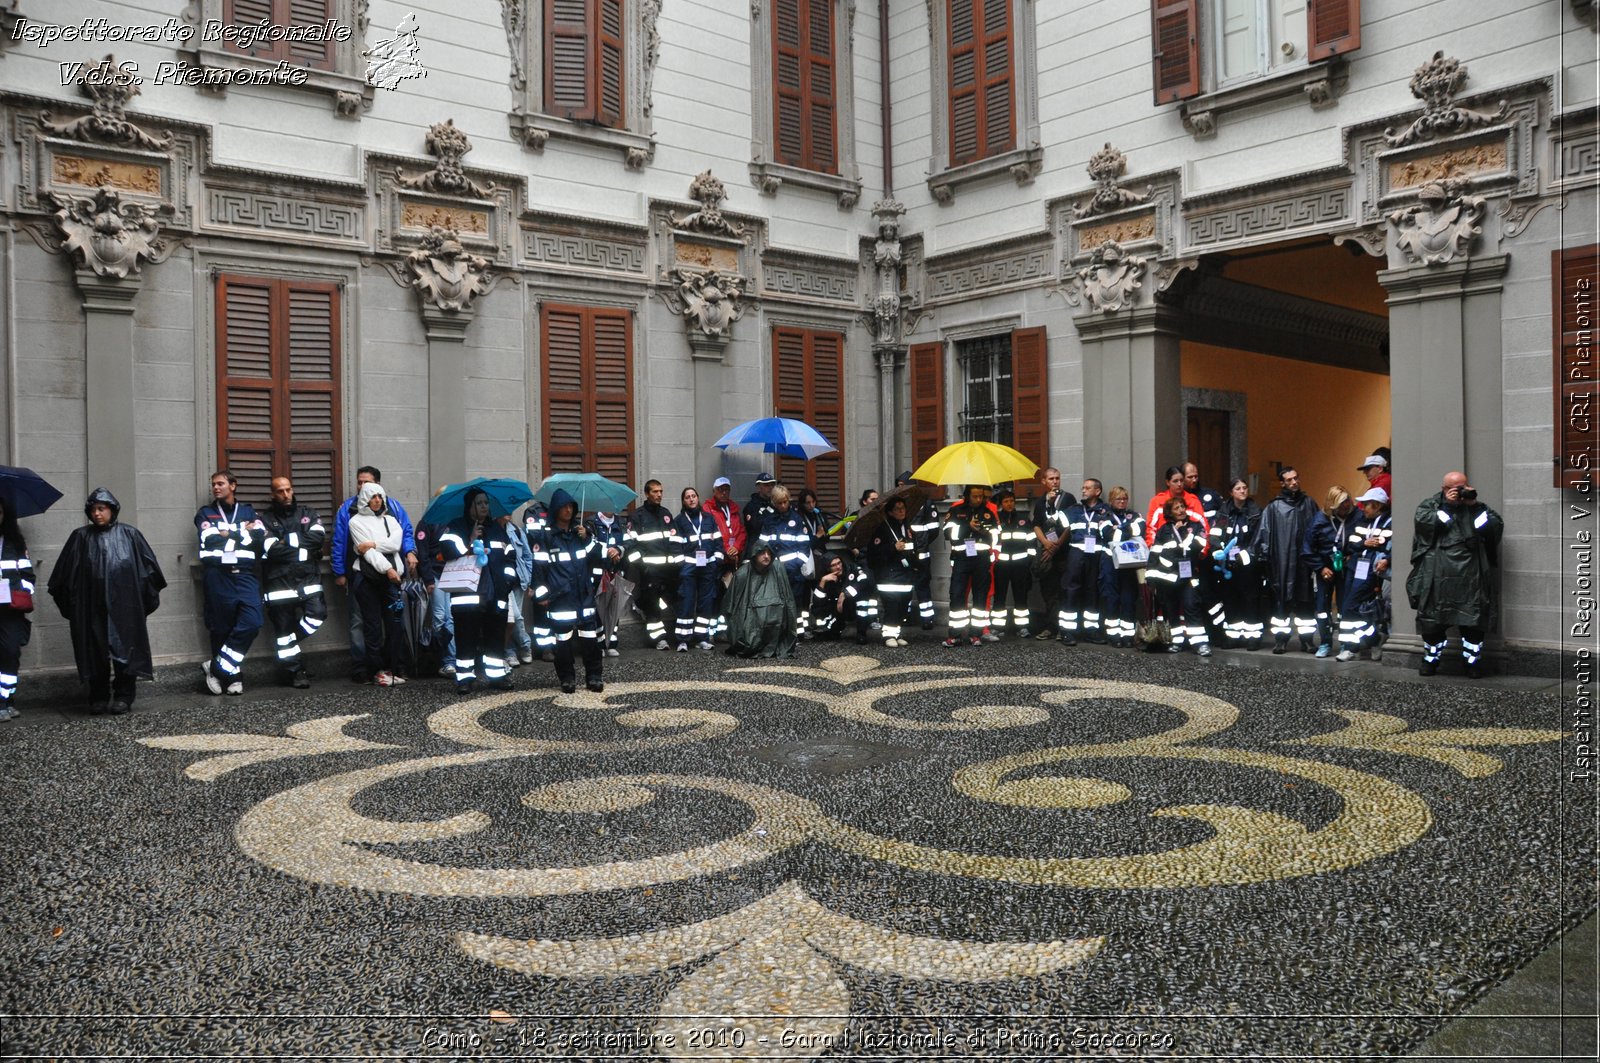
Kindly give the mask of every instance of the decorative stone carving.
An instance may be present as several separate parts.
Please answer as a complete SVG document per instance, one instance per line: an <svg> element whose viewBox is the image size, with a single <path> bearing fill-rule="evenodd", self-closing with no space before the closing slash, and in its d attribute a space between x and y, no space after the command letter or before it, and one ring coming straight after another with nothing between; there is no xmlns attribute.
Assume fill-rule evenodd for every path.
<svg viewBox="0 0 1600 1063"><path fill-rule="evenodd" d="M1385 130L1384 137L1390 147L1398 147L1444 135L1456 134L1487 125L1505 118L1508 113L1508 102L1501 100L1493 112L1470 109L1455 104L1453 98L1468 78L1467 67L1456 58L1445 58L1442 51L1436 51L1432 58L1417 69L1409 83L1412 94L1424 102L1424 112L1406 129L1396 134L1391 128Z"/></svg>
<svg viewBox="0 0 1600 1063"><path fill-rule="evenodd" d="M942 206L947 206L952 204L954 200L954 186L947 182L936 182L930 185L930 191L936 201Z"/></svg>
<svg viewBox="0 0 1600 1063"><path fill-rule="evenodd" d="M660 0L641 0L645 48L645 62L643 92L643 113L647 119L653 114L653 81L661 49L661 39L658 28L658 21L661 8ZM629 168L639 168L632 163L632 151L629 153Z"/></svg>
<svg viewBox="0 0 1600 1063"><path fill-rule="evenodd" d="M440 194L489 198L496 187L492 184L484 186L465 175L461 163L462 157L473 149L466 134L453 125L453 118L430 126L425 142L426 150L438 159L434 168L424 173L409 176L402 170L397 173L397 183L405 188Z"/></svg>
<svg viewBox="0 0 1600 1063"><path fill-rule="evenodd" d="M546 145L551 135L550 131L541 127L533 126L527 126L522 130L521 138L523 145L532 150L542 152Z"/></svg>
<svg viewBox="0 0 1600 1063"><path fill-rule="evenodd" d="M668 303L674 311L685 318L692 341L709 341L721 345L729 339L732 323L740 319L744 311L744 279L715 270L697 271L678 268L671 271L669 278L676 287Z"/></svg>
<svg viewBox="0 0 1600 1063"><path fill-rule="evenodd" d="M1182 122L1186 130L1196 139L1207 139L1215 136L1216 130L1216 119L1214 110L1205 109L1192 111L1186 110L1182 113Z"/></svg>
<svg viewBox="0 0 1600 1063"><path fill-rule="evenodd" d="M1419 186L1430 181L1469 177L1486 173L1502 173L1508 169L1507 142L1503 140L1456 148L1406 160L1395 160L1388 163L1388 184L1391 191Z"/></svg>
<svg viewBox="0 0 1600 1063"><path fill-rule="evenodd" d="M774 173L763 170L754 175L758 189L763 195L776 195L783 183L783 178Z"/></svg>
<svg viewBox="0 0 1600 1063"><path fill-rule="evenodd" d="M1109 240L1122 244L1128 244L1156 239L1156 220L1154 214L1142 214L1134 217L1118 219L1089 226L1079 232L1079 245L1085 247L1096 247Z"/></svg>
<svg viewBox="0 0 1600 1063"><path fill-rule="evenodd" d="M519 93L525 89L527 83L526 38L525 32L526 20L525 0L500 0L503 27L506 34L510 63L510 82L514 93Z"/></svg>
<svg viewBox="0 0 1600 1063"><path fill-rule="evenodd" d="M1126 156L1108 142L1103 148L1092 155L1087 166L1087 171L1098 187L1091 200L1083 206L1074 210L1074 216L1081 219L1097 213L1103 213L1144 203L1150 198L1150 192L1140 193L1119 187L1117 182L1126 172L1127 164Z"/></svg>
<svg viewBox="0 0 1600 1063"><path fill-rule="evenodd" d="M1093 309L1106 313L1113 313L1132 303L1135 291L1142 286L1140 282L1146 267L1146 259L1140 256L1125 254L1120 245L1113 241L1107 241L1094 251L1089 264L1078 272L1087 300Z"/></svg>
<svg viewBox="0 0 1600 1063"><path fill-rule="evenodd" d="M1386 256L1388 243L1387 230L1381 225L1333 235L1333 241L1336 246L1349 244L1369 255L1381 258Z"/></svg>
<svg viewBox="0 0 1600 1063"><path fill-rule="evenodd" d="M649 148L634 146L629 146L625 152L625 165L627 169L639 171L643 169L653 156L653 147Z"/></svg>
<svg viewBox="0 0 1600 1063"><path fill-rule="evenodd" d="M56 155L52 158L51 175L53 183L89 188L108 187L118 190L159 197L162 192L162 172L159 166L113 160L91 159L70 155Z"/></svg>
<svg viewBox="0 0 1600 1063"><path fill-rule="evenodd" d="M894 346L903 342L900 273L902 250L899 234L900 219L905 212L905 207L894 199L883 199L874 204L872 212L878 226L878 237L872 250L877 282L873 310L874 339L877 346Z"/></svg>
<svg viewBox="0 0 1600 1063"><path fill-rule="evenodd" d="M1396 229L1395 243L1410 263L1428 265L1444 264L1466 255L1473 241L1481 232L1480 223L1486 212L1485 198L1463 194L1463 185L1460 181L1428 182L1419 192L1420 203L1389 213L1388 220Z"/></svg>
<svg viewBox="0 0 1600 1063"><path fill-rule="evenodd" d="M335 101L335 113L340 117L350 118L359 116L367 101L361 93L353 91L339 90L334 93Z"/></svg>
<svg viewBox="0 0 1600 1063"><path fill-rule="evenodd" d="M98 276L122 279L140 272L141 260L160 262L168 251L167 243L158 237L160 227L153 209L137 203L123 203L118 191L102 187L90 198L73 198L47 193L58 209L54 217L62 236L62 246L80 269L91 270Z"/></svg>
<svg viewBox="0 0 1600 1063"><path fill-rule="evenodd" d="M1600 0L1572 0L1572 5L1579 18L1590 22L1595 28L1600 29Z"/></svg>
<svg viewBox="0 0 1600 1063"><path fill-rule="evenodd" d="M443 311L459 312L468 310L474 297L487 293L493 281L488 271L489 259L466 252L454 230L434 226L418 247L406 256L403 265L404 274L411 287L419 292L425 302Z"/></svg>
<svg viewBox="0 0 1600 1063"><path fill-rule="evenodd" d="M1303 89L1308 101L1313 109L1321 109L1332 105L1337 94L1331 78L1323 78L1304 84Z"/></svg>
<svg viewBox="0 0 1600 1063"><path fill-rule="evenodd" d="M83 70L76 79L78 85L93 102L91 114L64 121L54 119L50 112L41 112L40 119L44 127L54 135L87 142L100 142L167 152L175 141L171 132L156 135L146 131L127 119L124 112L127 102L140 93L137 72L131 67L118 66L112 54L108 54L102 61Z"/></svg>
<svg viewBox="0 0 1600 1063"><path fill-rule="evenodd" d="M714 234L741 239L745 238L745 227L729 220L723 216L719 205L727 198L725 185L708 170L700 174L692 181L689 192L690 197L701 204L700 210L681 216L673 211L670 216L672 225L681 230Z"/></svg>

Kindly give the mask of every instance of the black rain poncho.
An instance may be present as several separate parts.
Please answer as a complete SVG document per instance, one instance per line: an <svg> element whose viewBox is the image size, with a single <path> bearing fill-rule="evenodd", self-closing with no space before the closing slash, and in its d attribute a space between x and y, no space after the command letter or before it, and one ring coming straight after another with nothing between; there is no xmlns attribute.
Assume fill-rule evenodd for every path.
<svg viewBox="0 0 1600 1063"><path fill-rule="evenodd" d="M759 572L753 560L738 570L725 598L723 612L727 622L730 654L748 658L793 656L797 645L796 627L798 612L785 570L775 562L764 572ZM757 554L771 548L757 549Z"/></svg>
<svg viewBox="0 0 1600 1063"><path fill-rule="evenodd" d="M106 488L96 488L85 502L85 513L96 503L107 503L112 509L112 522L102 528L91 523L73 530L48 580L48 592L69 624L80 679L87 683L104 671L104 662L109 658L139 677L154 678L146 619L159 605L159 593L167 584L152 550L138 529L118 523L120 504Z"/></svg>
<svg viewBox="0 0 1600 1063"><path fill-rule="evenodd" d="M1498 562L1498 548L1504 532L1503 518L1482 502L1449 507L1441 491L1419 505L1414 515L1415 535L1411 555L1412 571L1405 587L1419 627L1463 627L1493 629L1498 612L1492 573Z"/></svg>

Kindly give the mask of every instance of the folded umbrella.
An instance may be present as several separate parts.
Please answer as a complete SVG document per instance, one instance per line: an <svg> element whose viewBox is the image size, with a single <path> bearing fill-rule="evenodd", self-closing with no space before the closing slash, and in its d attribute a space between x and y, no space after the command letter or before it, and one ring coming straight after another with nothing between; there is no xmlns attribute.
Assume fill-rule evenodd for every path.
<svg viewBox="0 0 1600 1063"><path fill-rule="evenodd" d="M712 446L720 449L748 448L785 457L809 460L821 455L836 452L836 448L812 426L802 421L787 418L770 417L754 420L738 426L727 433Z"/></svg>
<svg viewBox="0 0 1600 1063"><path fill-rule="evenodd" d="M912 473L913 479L941 485L991 484L1032 479L1039 466L1021 453L1008 446L980 441L971 441L946 446L932 456Z"/></svg>
<svg viewBox="0 0 1600 1063"><path fill-rule="evenodd" d="M445 524L465 515L465 496L474 489L482 489L488 498L491 518L507 516L534 497L533 489L524 481L507 478L487 478L479 477L462 483L448 485L432 500L422 518L422 523Z"/></svg>
<svg viewBox="0 0 1600 1063"><path fill-rule="evenodd" d="M596 473L555 473L545 478L533 498L549 505L556 490L564 490L573 498L580 512L617 512L637 500L638 495L631 487L610 480Z"/></svg>
<svg viewBox="0 0 1600 1063"><path fill-rule="evenodd" d="M62 492L56 489L31 469L20 467L0 466L0 501L4 502L7 510L19 518L42 514L62 497Z"/></svg>

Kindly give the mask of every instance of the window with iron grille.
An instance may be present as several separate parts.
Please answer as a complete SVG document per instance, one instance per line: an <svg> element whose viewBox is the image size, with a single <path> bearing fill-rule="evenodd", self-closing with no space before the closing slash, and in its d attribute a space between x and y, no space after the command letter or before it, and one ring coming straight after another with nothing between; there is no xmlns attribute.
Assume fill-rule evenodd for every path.
<svg viewBox="0 0 1600 1063"><path fill-rule="evenodd" d="M1010 333L961 341L956 344L957 363L962 374L963 407L959 416L962 441L982 441L1013 445L1013 414L1012 347Z"/></svg>

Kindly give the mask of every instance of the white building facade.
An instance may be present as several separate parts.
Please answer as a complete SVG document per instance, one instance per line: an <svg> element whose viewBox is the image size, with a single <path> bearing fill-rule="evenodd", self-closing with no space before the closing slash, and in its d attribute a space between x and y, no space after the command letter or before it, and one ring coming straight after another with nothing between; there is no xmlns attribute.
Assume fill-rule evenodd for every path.
<svg viewBox="0 0 1600 1063"><path fill-rule="evenodd" d="M234 469L244 498L264 505L271 474L291 472L301 498L328 507L369 464L416 517L437 485L475 475L539 476L572 468L704 489L723 471L744 489L760 466L710 448L733 423L777 412L812 421L840 446L838 458L778 468L840 511L946 441L995 438L1059 468L1150 496L1164 467L1194 457L1210 485L1244 475L1264 502L1282 465L1296 464L1310 490L1366 486L1354 466L1377 445L1393 446L1399 558L1409 549L1408 512L1457 467L1505 517L1501 634L1510 648L1553 649L1571 625L1563 536L1597 459L1589 330L1597 237L1597 12L1592 0L1523 0L1478 11L1420 0L392 0L13 0L1 10L3 401L2 461L39 470L69 497L24 527L45 573L90 487L109 486L155 547L171 584L151 629L158 660L203 656L193 515L213 468ZM66 628L44 605L23 668L69 667Z"/></svg>

